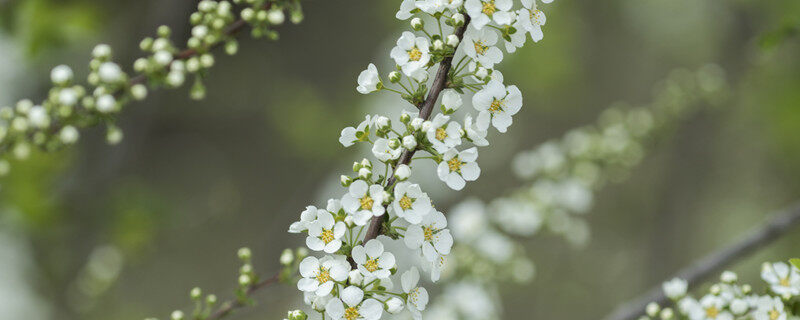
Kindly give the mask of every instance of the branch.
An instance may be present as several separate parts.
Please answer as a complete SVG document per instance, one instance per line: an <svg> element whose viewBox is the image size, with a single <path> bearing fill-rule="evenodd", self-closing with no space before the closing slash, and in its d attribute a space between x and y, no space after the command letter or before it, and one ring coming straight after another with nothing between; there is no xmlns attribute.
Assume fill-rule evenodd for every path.
<svg viewBox="0 0 800 320"><path fill-rule="evenodd" d="M419 117L427 121L431 117L432 111L441 92L445 87L448 75L452 66L452 61L458 48L456 45L453 56L445 57L441 62L427 97L419 111ZM382 222L389 215L382 215L373 217L370 224L363 241L365 243L370 240L375 238L380 234ZM413 150L405 150L402 154L399 161L395 166L395 168L401 164L409 164L417 149ZM470 22L470 17L466 14L464 24L456 29L454 34L458 37L460 46L463 39L464 33ZM390 188L386 192L391 192L396 181L393 170L386 184Z"/></svg>
<svg viewBox="0 0 800 320"><path fill-rule="evenodd" d="M222 304L222 306L206 318L203 320L216 320L221 319L229 315L233 312L248 305L247 301L243 301L241 298L234 301L228 301ZM280 278L280 271L271 277L263 280L249 287L245 293L245 296L248 297L261 290L279 282Z"/></svg>
<svg viewBox="0 0 800 320"><path fill-rule="evenodd" d="M789 208L775 214L773 218L764 225L750 231L750 233L734 244L712 253L695 262L691 265L681 270L675 277L686 280L690 287L697 285L719 271L726 266L748 255L778 239L800 223L800 203L796 203ZM657 285L642 295L619 306L610 314L602 319L607 320L632 320L640 316L648 303L652 301L664 306L669 300L664 294L661 286Z"/></svg>

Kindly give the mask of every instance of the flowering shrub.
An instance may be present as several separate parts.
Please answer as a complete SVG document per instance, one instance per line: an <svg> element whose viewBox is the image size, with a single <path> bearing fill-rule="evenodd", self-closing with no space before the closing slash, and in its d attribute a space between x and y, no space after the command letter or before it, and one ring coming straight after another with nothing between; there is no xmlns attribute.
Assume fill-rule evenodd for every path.
<svg viewBox="0 0 800 320"><path fill-rule="evenodd" d="M652 303L647 306L645 316L640 317L640 320L658 319L723 320L744 319L767 320L778 320L797 319L797 312L800 305L800 271L798 267L800 260L794 258L791 264L785 262L763 263L760 277L766 282L767 286L762 294L757 293L751 285L739 283L737 274L730 271L722 272L719 282L709 286L708 293L697 299L687 293L688 282L678 278L663 283L664 294L674 303L675 307L667 307Z"/></svg>
<svg viewBox="0 0 800 320"><path fill-rule="evenodd" d="M365 159L352 165L356 176L342 175L341 182L346 189L342 196L330 199L324 209L309 205L288 231L294 233L305 233L308 248L321 254L321 258L309 256L300 263L300 274L304 277L297 286L304 293L306 302L325 317L336 319L380 319L386 313L397 314L407 309L418 320L428 304L429 296L425 288L418 286L421 271L412 263L397 260L398 255L388 251L388 242L401 239L407 248L423 258L422 269L427 270L432 281L437 281L454 242L445 214L434 207L429 196L418 185L409 180L416 160L434 161L438 178L452 190L462 190L467 182L479 179L478 148L489 144L486 138L490 129L505 133L522 106L522 94L516 86L504 84L503 74L494 67L503 60L501 45L510 53L524 44L529 35L534 42L542 40L541 27L546 21L534 0L527 0L517 5L511 0L424 1L404 0L395 17L409 21L412 31L403 32L389 55L398 67L383 77L372 63L358 77L357 91L366 94L380 91L396 94L409 103L413 110L400 110L398 116L368 115L359 124L342 130L339 142L346 147L359 143L369 143L375 160ZM470 94L474 113L460 109ZM402 285L398 288L392 285L398 278Z"/></svg>

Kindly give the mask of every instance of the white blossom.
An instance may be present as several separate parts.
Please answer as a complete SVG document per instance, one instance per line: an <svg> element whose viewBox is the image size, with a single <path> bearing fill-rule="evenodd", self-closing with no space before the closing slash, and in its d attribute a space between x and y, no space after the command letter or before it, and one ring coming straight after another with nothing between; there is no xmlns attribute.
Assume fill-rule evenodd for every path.
<svg viewBox="0 0 800 320"><path fill-rule="evenodd" d="M472 19L472 23L477 29L481 29L492 20L500 25L506 25L511 23L512 17L511 13L509 11L512 7L512 0L466 0L464 6L467 12Z"/></svg>
<svg viewBox="0 0 800 320"><path fill-rule="evenodd" d="M412 184L408 182L400 182L395 186L394 193L395 201L394 199L393 206L394 212L397 216L402 218L412 224L417 224L421 222L424 216L430 213L432 209L431 201L427 194L423 192L418 184Z"/></svg>
<svg viewBox="0 0 800 320"><path fill-rule="evenodd" d="M358 245L352 249L352 258L356 263L359 271L368 279L376 278L381 279L387 279L391 274L390 268L391 270L395 265L395 258L393 254L384 250L384 245L379 239L370 239L364 246Z"/></svg>
<svg viewBox="0 0 800 320"><path fill-rule="evenodd" d="M401 277L401 283L403 290L407 295L407 307L414 319L418 320L422 319L421 311L424 311L429 301L429 296L426 289L418 286L420 275L416 267L412 267L408 271L404 272Z"/></svg>
<svg viewBox="0 0 800 320"><path fill-rule="evenodd" d="M446 89L442 91L442 105L444 109L448 112L453 112L459 109L463 102L460 94L453 89Z"/></svg>
<svg viewBox="0 0 800 320"><path fill-rule="evenodd" d="M453 238L448 229L446 229L447 225L447 221L443 213L433 210L423 217L421 223L417 225L411 225L408 227L404 237L405 244L411 249L421 249L422 254L429 262L433 262L440 255L445 255L449 254L453 244Z"/></svg>
<svg viewBox="0 0 800 320"><path fill-rule="evenodd" d="M307 206L305 210L301 212L300 220L292 223L289 228L288 232L293 233L299 233L307 230L309 225L317 219L317 213L318 209L314 206Z"/></svg>
<svg viewBox="0 0 800 320"><path fill-rule="evenodd" d="M772 264L767 263L762 266L761 276L763 280L770 284L770 289L778 295L790 297L800 295L800 273L795 267L783 262L777 262Z"/></svg>
<svg viewBox="0 0 800 320"><path fill-rule="evenodd" d="M366 94L379 90L381 82L376 66L370 62L367 69L361 72L358 77L358 83L357 90L359 93Z"/></svg>
<svg viewBox="0 0 800 320"><path fill-rule="evenodd" d="M492 80L481 90L476 93L472 99L474 108L480 112L477 118L477 126L482 129L487 129L490 122L499 132L506 132L508 127L512 124L512 116L519 112L522 106L522 97L521 93L517 87L513 85L506 87L500 81Z"/></svg>
<svg viewBox="0 0 800 320"><path fill-rule="evenodd" d="M392 49L391 56L399 67L400 66L404 74L408 76L413 76L415 72L422 70L427 65L430 60L429 45L428 40L424 37L417 37L411 32L405 31L397 41L397 46Z"/></svg>
<svg viewBox="0 0 800 320"><path fill-rule="evenodd" d="M61 85L69 83L73 77L73 71L69 66L65 65L58 65L52 69L50 74L51 80L54 84L59 84Z"/></svg>
<svg viewBox="0 0 800 320"><path fill-rule="evenodd" d="M361 319L366 320L377 320L381 318L383 311L383 307L382 303L372 298L364 299L364 291L357 287L351 286L342 290L339 298L333 298L327 303L325 312L334 320L346 319L347 320Z"/></svg>
<svg viewBox="0 0 800 320"><path fill-rule="evenodd" d="M347 261L328 256L318 259L312 256L308 256L299 265L299 270L300 274L303 278L299 280L297 285L298 289L307 292L312 292L318 297L327 296L335 286L335 281L340 282L347 280L350 267Z"/></svg>
<svg viewBox="0 0 800 320"><path fill-rule="evenodd" d="M341 248L342 242L341 238L344 236L347 228L343 221L336 221L328 211L323 209L317 209L317 219L308 225L308 235L306 239L306 243L309 249L316 251L323 251L327 253L333 253L337 251Z"/></svg>
<svg viewBox="0 0 800 320"><path fill-rule="evenodd" d="M376 184L368 186L366 182L362 180L357 180L350 185L347 194L345 194L341 201L343 207L346 212L353 215L354 221L357 225L364 225L373 216L379 216L384 214L385 210L382 204L385 200L383 187Z"/></svg>
<svg viewBox="0 0 800 320"><path fill-rule="evenodd" d="M461 144L461 125L457 122L450 122L450 117L442 114L437 114L430 123L430 128L427 129L426 136L429 141L437 152L443 153Z"/></svg>
<svg viewBox="0 0 800 320"><path fill-rule="evenodd" d="M378 138L373 145L372 152L375 157L381 161L385 162L399 158L403 150L399 148L391 148L389 144L389 140L384 138Z"/></svg>
<svg viewBox="0 0 800 320"><path fill-rule="evenodd" d="M759 298L757 304L757 308L753 314L755 320L787 320L787 315L784 309L784 304L782 300L778 297L772 297L764 296Z"/></svg>
<svg viewBox="0 0 800 320"><path fill-rule="evenodd" d="M471 114L466 114L464 121L464 130L468 139L477 146L487 146L490 144L486 138L488 133L486 129L482 129L478 127Z"/></svg>
<svg viewBox="0 0 800 320"><path fill-rule="evenodd" d="M662 288L666 296L673 300L677 300L686 295L688 284L685 280L678 278L673 278L673 279L662 284Z"/></svg>
<svg viewBox="0 0 800 320"><path fill-rule="evenodd" d="M475 181L480 175L480 168L476 162L478 155L477 148L473 147L459 152L455 149L451 149L443 154L443 159L439 164L437 168L438 177L454 190L462 190L467 181Z"/></svg>
<svg viewBox="0 0 800 320"><path fill-rule="evenodd" d="M502 61L503 55L500 49L494 46L498 40L498 36L496 32L489 28L481 30L469 27L465 33L462 47L466 55L478 62L484 67L490 69L494 67L494 65Z"/></svg>
<svg viewBox="0 0 800 320"><path fill-rule="evenodd" d="M367 136L369 132L369 127L371 123L371 118L369 115L365 115L365 120L360 123L356 128L352 127L346 127L341 131L339 141L343 146L347 147L352 146L355 142L359 141L363 141Z"/></svg>

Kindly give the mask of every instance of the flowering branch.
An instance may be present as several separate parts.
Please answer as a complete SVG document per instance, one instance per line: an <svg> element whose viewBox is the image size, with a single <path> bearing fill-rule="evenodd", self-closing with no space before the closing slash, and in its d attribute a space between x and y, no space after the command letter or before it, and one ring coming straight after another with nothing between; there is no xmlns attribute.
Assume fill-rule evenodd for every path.
<svg viewBox="0 0 800 320"><path fill-rule="evenodd" d="M707 279L713 274L718 272L726 266L748 255L778 239L800 224L800 202L787 209L777 213L764 225L754 229L739 241L718 251L712 253L693 263L677 273L676 278L684 279L691 287ZM635 319L642 314L648 302L655 302L660 305L666 304L670 300L662 290L661 286L657 286L650 289L644 294L621 305L603 319L608 320L630 320Z"/></svg>

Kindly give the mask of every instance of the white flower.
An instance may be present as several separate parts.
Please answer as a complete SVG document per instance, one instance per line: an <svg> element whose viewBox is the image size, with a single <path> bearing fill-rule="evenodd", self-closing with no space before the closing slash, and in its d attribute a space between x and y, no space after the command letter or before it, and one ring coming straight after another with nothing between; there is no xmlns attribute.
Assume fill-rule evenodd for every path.
<svg viewBox="0 0 800 320"><path fill-rule="evenodd" d="M442 270L444 269L445 261L446 256L443 255L439 255L434 261L430 263L430 268L431 280L432 282L436 282L440 279Z"/></svg>
<svg viewBox="0 0 800 320"><path fill-rule="evenodd" d="M676 300L682 297L686 294L687 290L688 283L684 280L679 278L673 278L673 279L663 283L662 288L666 296L673 300Z"/></svg>
<svg viewBox="0 0 800 320"><path fill-rule="evenodd" d="M381 83L377 69L374 64L370 63L367 69L361 72L358 77L358 83L357 90L359 93L366 94L380 89Z"/></svg>
<svg viewBox="0 0 800 320"><path fill-rule="evenodd" d="M442 105L445 110L449 112L453 112L459 109L463 102L460 94L453 89L445 89L442 93Z"/></svg>
<svg viewBox="0 0 800 320"><path fill-rule="evenodd" d="M412 135L408 135L403 137L402 142L403 146L407 149L410 150L414 150L417 146L418 142L417 144L416 138Z"/></svg>
<svg viewBox="0 0 800 320"><path fill-rule="evenodd" d="M464 45L462 46L466 55L480 63L483 67L490 69L494 67L494 65L502 61L503 55L500 49L494 46L498 40L498 36L495 31L488 28L486 29L480 30L473 28L468 28L464 36Z"/></svg>
<svg viewBox="0 0 800 320"><path fill-rule="evenodd" d="M392 314L397 314L403 310L404 308L403 301L397 297L391 297L390 299L386 301L387 311L388 312Z"/></svg>
<svg viewBox="0 0 800 320"><path fill-rule="evenodd" d="M462 4L462 0L421 0L416 3L417 7L426 13L433 14L442 12L448 9L456 9Z"/></svg>
<svg viewBox="0 0 800 320"><path fill-rule="evenodd" d="M79 136L79 134L78 130L74 127L70 125L66 125L68 126L65 126L60 130L59 137L62 142L66 144L70 144L74 143L78 140Z"/></svg>
<svg viewBox="0 0 800 320"><path fill-rule="evenodd" d="M476 93L472 99L474 108L480 112L477 118L477 126L482 129L487 129L490 122L499 132L506 132L508 127L512 124L512 116L521 110L522 103L522 95L518 88L514 85L506 87L500 81L492 80L481 90Z"/></svg>
<svg viewBox="0 0 800 320"><path fill-rule="evenodd" d="M369 127L371 123L371 118L369 115L365 115L365 120L360 123L356 128L352 127L347 127L342 130L340 136L339 141L343 146L347 147L352 146L355 142L360 141L365 141L368 136L369 132Z"/></svg>
<svg viewBox="0 0 800 320"><path fill-rule="evenodd" d="M464 128L467 137L471 142L477 146L487 146L490 144L486 138L488 133L486 129L480 129L474 121L471 114L466 114L464 121Z"/></svg>
<svg viewBox="0 0 800 320"><path fill-rule="evenodd" d="M777 262L772 264L766 263L762 266L761 278L770 284L770 289L778 295L791 297L792 296L800 295L800 272L794 267L782 262Z"/></svg>
<svg viewBox="0 0 800 320"><path fill-rule="evenodd" d="M383 311L383 306L381 302L371 298L364 300L364 292L359 288L351 286L342 290L340 294L340 298L331 299L326 306L326 313L334 320L346 319L347 320L377 320L381 318Z"/></svg>
<svg viewBox="0 0 800 320"><path fill-rule="evenodd" d="M402 149L398 148L394 149L390 147L388 139L380 138L375 141L372 150L373 155L382 162L386 162L390 160L394 160L400 157Z"/></svg>
<svg viewBox="0 0 800 320"><path fill-rule="evenodd" d="M121 80L123 74L119 66L112 62L103 62L98 68L98 75L100 80L106 83L112 83L117 82Z"/></svg>
<svg viewBox="0 0 800 320"><path fill-rule="evenodd" d="M391 50L391 56L407 76L412 76L418 71L423 70L430 60L429 48L429 44L427 39L423 37L417 37L411 32L405 31L397 41L397 46Z"/></svg>
<svg viewBox="0 0 800 320"><path fill-rule="evenodd" d="M414 319L418 320L422 319L421 311L425 310L429 300L429 296L426 289L418 286L419 279L420 277L419 272L416 267L411 267L411 269L403 273L401 277L401 283L403 290L407 295L407 307Z"/></svg>
<svg viewBox="0 0 800 320"><path fill-rule="evenodd" d="M384 214L385 210L382 204L385 200L384 195L384 191L381 186L376 184L368 186L366 182L362 180L357 180L350 185L348 193L344 195L341 201L344 209L347 213L353 215L354 221L357 225L364 225L373 216L379 216Z"/></svg>
<svg viewBox="0 0 800 320"><path fill-rule="evenodd" d="M756 311L753 314L755 320L787 320L787 315L784 309L784 304L780 298L776 297L763 296L758 299Z"/></svg>
<svg viewBox="0 0 800 320"><path fill-rule="evenodd" d="M318 297L327 296L335 286L335 281L341 282L347 279L350 267L348 262L328 256L318 259L312 256L308 256L299 265L299 270L300 274L303 278L299 280L297 285L298 289L307 292L313 292Z"/></svg>
<svg viewBox="0 0 800 320"><path fill-rule="evenodd" d="M306 243L309 249L316 251L323 251L327 253L333 253L337 251L341 248L342 242L341 238L343 237L347 229L345 223L340 221L336 222L331 214L327 211L323 209L317 209L317 219L308 225L308 235L306 239Z"/></svg>
<svg viewBox="0 0 800 320"><path fill-rule="evenodd" d="M477 148L474 147L460 152L454 149L452 149L443 154L443 161L440 162L437 168L438 177L443 181L451 188L455 190L461 190L465 185L465 181L475 181L480 175L480 169L478 165L475 161L478 156Z"/></svg>
<svg viewBox="0 0 800 320"><path fill-rule="evenodd" d="M308 229L309 225L317 219L317 215L318 209L314 206L307 206L305 210L301 212L301 216L299 221L293 222L290 226L288 232L291 233L299 233Z"/></svg>
<svg viewBox="0 0 800 320"><path fill-rule="evenodd" d="M450 117L438 113L430 123L430 128L427 129L426 136L431 143L434 149L438 152L443 153L461 144L461 125L457 122L449 122Z"/></svg>
<svg viewBox="0 0 800 320"><path fill-rule="evenodd" d="M725 302L722 298L712 295L706 295L700 300L699 304L693 306L689 313L690 320L733 320L733 316L729 311L725 310Z"/></svg>
<svg viewBox="0 0 800 320"><path fill-rule="evenodd" d="M398 165L394 172L394 177L399 181L403 181L407 180L410 176L411 172L411 170L409 166L405 164L402 164Z"/></svg>
<svg viewBox="0 0 800 320"><path fill-rule="evenodd" d="M73 76L73 72L69 66L65 65L58 65L51 70L51 81L55 84L65 84L72 80Z"/></svg>
<svg viewBox="0 0 800 320"><path fill-rule="evenodd" d="M105 113L109 113L115 111L117 108L116 100L112 95L108 94L104 94L97 99L96 104L96 108L98 112Z"/></svg>
<svg viewBox="0 0 800 320"><path fill-rule="evenodd" d="M408 182L400 182L395 186L394 193L395 199L393 203L393 208L397 216L403 218L411 224L417 224L421 222L423 217L429 213L432 208L431 201L427 194L423 192L418 184L412 184Z"/></svg>
<svg viewBox="0 0 800 320"><path fill-rule="evenodd" d="M526 41L526 35L527 33L525 28L520 21L516 21L513 26L518 32L509 35L510 41L504 39L505 47L507 52L511 53L515 52L517 48L520 48L524 46Z"/></svg>
<svg viewBox="0 0 800 320"><path fill-rule="evenodd" d="M420 225L411 225L408 227L404 237L405 244L412 249L421 249L423 256L430 262L435 261L439 255L448 255L453 245L453 237L447 228L447 221L443 213L434 210L423 217Z"/></svg>
<svg viewBox="0 0 800 320"><path fill-rule="evenodd" d="M58 100L60 104L68 106L72 106L76 104L78 98L77 94L74 89L66 88L61 90L60 89L58 96Z"/></svg>
<svg viewBox="0 0 800 320"><path fill-rule="evenodd" d="M29 111L27 116L29 123L35 127L40 128L44 128L50 126L50 117L47 112L45 108L39 105L32 107Z"/></svg>
<svg viewBox="0 0 800 320"><path fill-rule="evenodd" d="M417 9L416 3L416 0L403 0L403 2L401 3L399 11L396 14L396 18L400 20L406 20L413 16L414 15L410 12L413 10Z"/></svg>
<svg viewBox="0 0 800 320"><path fill-rule="evenodd" d="M358 269L366 278L371 278L385 279L392 275L390 270L395 266L395 258L392 253L384 251L384 246L382 242L376 239L369 240L365 246L358 245L352 249L352 259L356 262Z"/></svg>
<svg viewBox="0 0 800 320"><path fill-rule="evenodd" d="M512 17L511 13L509 11L512 6L512 0L466 0L464 7L472 19L472 23L477 29L481 29L493 19L498 25L506 25L511 23Z"/></svg>
<svg viewBox="0 0 800 320"><path fill-rule="evenodd" d="M536 8L535 1L533 0L522 0L523 8L518 11L518 21L522 29L518 28L518 33L522 32L523 36L525 34L524 30L530 33L531 37L534 42L540 41L543 37L542 26L544 26L546 22L546 17L544 13Z"/></svg>

